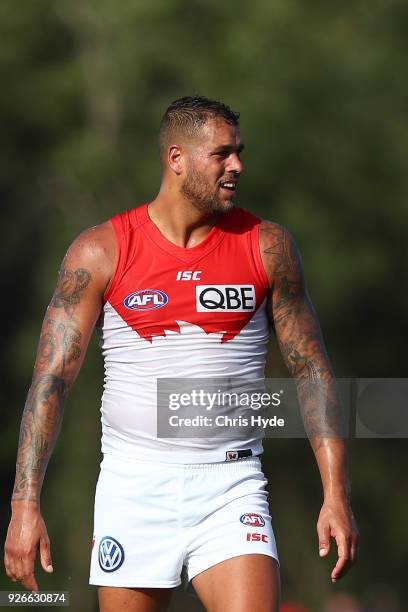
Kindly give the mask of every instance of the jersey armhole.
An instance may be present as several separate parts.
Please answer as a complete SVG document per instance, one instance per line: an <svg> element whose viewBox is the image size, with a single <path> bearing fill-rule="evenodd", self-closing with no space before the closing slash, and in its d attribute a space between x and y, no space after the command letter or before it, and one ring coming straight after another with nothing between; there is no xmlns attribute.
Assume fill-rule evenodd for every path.
<svg viewBox="0 0 408 612"><path fill-rule="evenodd" d="M268 294L271 288L269 280L264 265L261 254L260 241L260 223L258 223L255 230L250 232L251 250L253 257L255 268L258 274L266 292Z"/></svg>
<svg viewBox="0 0 408 612"><path fill-rule="evenodd" d="M109 220L112 226L114 233L118 250L116 266L111 278L105 291L103 297L103 304L105 305L112 293L114 285L116 281L119 274L120 269L122 268L123 250L121 247L123 231L122 226L120 219L120 215L118 215Z"/></svg>

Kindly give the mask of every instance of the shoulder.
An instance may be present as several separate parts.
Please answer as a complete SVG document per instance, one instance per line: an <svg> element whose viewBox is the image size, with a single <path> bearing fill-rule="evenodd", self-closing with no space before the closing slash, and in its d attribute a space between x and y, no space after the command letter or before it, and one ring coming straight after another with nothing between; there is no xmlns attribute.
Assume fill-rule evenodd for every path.
<svg viewBox="0 0 408 612"><path fill-rule="evenodd" d="M74 239L67 252L67 256L74 257L72 256L91 261L101 259L110 259L117 249L115 234L111 222L108 221L99 225L86 229Z"/></svg>
<svg viewBox="0 0 408 612"><path fill-rule="evenodd" d="M272 221L261 219L259 226L260 242L262 246L268 247L276 243L282 243L286 241L294 243L294 239L292 235L287 228L280 224Z"/></svg>
<svg viewBox="0 0 408 612"><path fill-rule="evenodd" d="M261 220L259 227L259 238L261 255L265 270L272 285L276 277L283 274L297 274L301 273L301 262L299 250L293 237L287 228L275 222L266 220Z"/></svg>
<svg viewBox="0 0 408 612"><path fill-rule="evenodd" d="M117 262L118 252L115 234L111 222L107 221L99 225L87 229L77 236L69 247L62 263L62 269L66 275L67 271L72 271L77 275L85 276L91 278L101 287L105 287L113 275Z"/></svg>

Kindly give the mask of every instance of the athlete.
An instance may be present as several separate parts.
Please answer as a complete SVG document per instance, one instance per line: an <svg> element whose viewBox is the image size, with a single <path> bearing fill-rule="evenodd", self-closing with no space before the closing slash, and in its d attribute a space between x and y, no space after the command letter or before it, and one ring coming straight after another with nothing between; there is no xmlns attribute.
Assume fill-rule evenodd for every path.
<svg viewBox="0 0 408 612"><path fill-rule="evenodd" d="M185 97L169 105L160 127L160 153L163 172L161 188L156 198L81 234L69 248L62 265L56 289L45 316L32 381L22 419L11 518L5 548L5 564L8 577L37 592L34 563L38 547L43 569L52 573L50 543L40 509L40 493L47 464L61 426L64 402L81 366L93 328L98 324L105 363L105 387L102 400L102 464L96 492L90 583L98 586L100 611L154 612L166 608L183 569L207 611L277 612L279 608L279 563L260 459L262 440L251 430L229 441L216 436L187 438L158 436L157 386L162 379L238 377L256 381L263 377L269 321L273 325L285 363L296 382L300 406L322 479L324 499L317 526L320 556L328 555L331 538L335 538L339 557L330 575L333 583L343 577L357 558L358 533L351 509L344 439L323 432L321 422L335 422L340 412L333 374L324 346L318 321L306 290L298 249L287 230L273 222L263 221L233 204L242 169L239 115L221 103L201 97Z"/></svg>

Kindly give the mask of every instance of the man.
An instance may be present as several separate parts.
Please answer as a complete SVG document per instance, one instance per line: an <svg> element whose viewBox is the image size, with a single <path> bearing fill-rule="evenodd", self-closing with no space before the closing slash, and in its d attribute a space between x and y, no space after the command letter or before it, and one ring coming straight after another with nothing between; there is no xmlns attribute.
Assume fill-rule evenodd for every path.
<svg viewBox="0 0 408 612"><path fill-rule="evenodd" d="M99 319L106 373L102 403L103 459L95 500L95 542L92 554L90 583L98 585L101 612L125 609L131 612L158 611L167 605L173 587L179 584L183 565L207 611L277 611L279 606L279 573L276 548L267 502L266 483L260 467L261 441L250 432L233 442L220 439L163 439L157 437L156 386L158 379L239 376L255 381L263 375L267 337L267 314L273 323L284 360L296 382L304 419L318 463L325 492L318 524L320 556L328 554L331 536L337 541L338 560L331 574L332 582L342 577L356 559L358 535L350 505L344 440L336 436L323 435L320 422L335 419L338 408L333 374L323 344L318 321L305 289L299 253L289 233L277 224L260 220L232 204L242 170L239 115L223 104L201 97L186 97L172 103L164 115L160 131L160 148L163 176L160 192L154 200L81 234L70 247L63 262L57 287L45 316L33 378L22 420L11 518L5 549L5 563L8 575L33 591L39 589L32 569L38 545L43 569L52 572L49 540L40 510L40 492L46 467L61 425L63 404L81 366L92 330ZM316 380L325 385L325 401L313 390Z"/></svg>

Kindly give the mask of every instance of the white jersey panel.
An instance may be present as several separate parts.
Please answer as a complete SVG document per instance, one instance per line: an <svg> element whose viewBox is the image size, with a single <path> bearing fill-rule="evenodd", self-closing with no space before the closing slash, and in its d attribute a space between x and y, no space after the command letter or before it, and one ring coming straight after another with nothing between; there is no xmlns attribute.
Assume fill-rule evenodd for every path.
<svg viewBox="0 0 408 612"><path fill-rule="evenodd" d="M263 380L268 336L268 323L264 301L248 322L236 336L226 342L222 342L223 332L206 333L200 326L183 321L177 321L180 331L166 330L164 336L153 336L151 342L140 336L118 313L107 301L104 307L101 334L101 345L105 363L105 381L102 402L102 449L104 453L149 459L185 463L223 461L227 451L251 449L254 456L262 452L261 439L250 439L237 441L201 438L186 439L176 438L157 439L157 378L187 378L242 377L248 380Z"/></svg>

